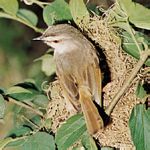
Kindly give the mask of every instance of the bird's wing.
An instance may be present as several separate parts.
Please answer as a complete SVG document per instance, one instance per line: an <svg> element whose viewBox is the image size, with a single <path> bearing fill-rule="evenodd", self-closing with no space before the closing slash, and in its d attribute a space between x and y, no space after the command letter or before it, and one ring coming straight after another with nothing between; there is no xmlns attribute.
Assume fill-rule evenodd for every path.
<svg viewBox="0 0 150 150"><path fill-rule="evenodd" d="M89 61L88 65L89 64L87 68L88 79L88 83L91 89L92 94L95 101L98 105L102 106L102 102L101 97L102 90L100 89L102 89L102 85L101 70L100 71L98 56L97 56L95 51L94 51L94 48L93 50L94 52L93 52L89 53Z"/></svg>
<svg viewBox="0 0 150 150"><path fill-rule="evenodd" d="M78 111L81 110L79 100L79 95L77 86L74 81L74 79L70 76L72 75L67 75L63 73L65 72L59 72L59 70L57 70L57 74L58 76L59 82L62 88L64 96L67 102L66 103L66 104L68 108L67 108L68 110L72 109L71 107L72 104L74 108L75 109ZM71 102L71 105L70 104Z"/></svg>

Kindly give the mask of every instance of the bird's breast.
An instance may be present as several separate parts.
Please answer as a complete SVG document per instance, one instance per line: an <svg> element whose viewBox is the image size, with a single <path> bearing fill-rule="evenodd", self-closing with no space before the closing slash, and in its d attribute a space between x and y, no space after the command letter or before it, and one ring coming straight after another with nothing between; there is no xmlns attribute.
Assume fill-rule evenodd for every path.
<svg viewBox="0 0 150 150"><path fill-rule="evenodd" d="M57 68L61 69L62 71L62 72L70 74L73 73L75 74L82 70L86 60L84 57L86 56L82 53L81 52L81 51L77 49L71 49L69 50L67 52L67 50L62 53L56 52L54 55L55 60Z"/></svg>

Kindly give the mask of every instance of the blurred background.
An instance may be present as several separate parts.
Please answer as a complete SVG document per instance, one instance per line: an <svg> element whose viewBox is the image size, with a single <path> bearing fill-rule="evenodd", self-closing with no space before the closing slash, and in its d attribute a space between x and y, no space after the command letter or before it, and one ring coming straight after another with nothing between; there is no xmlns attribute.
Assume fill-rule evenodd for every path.
<svg viewBox="0 0 150 150"><path fill-rule="evenodd" d="M35 31L18 22L11 20L0 18L0 70L0 87L7 87L11 85L15 84L21 81L26 78L30 78L31 77L36 78L36 74L40 73L40 62L33 62L35 58L37 58L44 54L47 49L45 45L41 42L31 40L35 37L40 35L35 32ZM37 25L42 28L46 28L46 25L41 23L43 23L42 16L39 16L40 15L42 14L42 9L39 7L35 5L31 6L26 6L22 1L20 4L22 8L28 7L28 9L34 10L35 13L38 14L39 19L39 24Z"/></svg>

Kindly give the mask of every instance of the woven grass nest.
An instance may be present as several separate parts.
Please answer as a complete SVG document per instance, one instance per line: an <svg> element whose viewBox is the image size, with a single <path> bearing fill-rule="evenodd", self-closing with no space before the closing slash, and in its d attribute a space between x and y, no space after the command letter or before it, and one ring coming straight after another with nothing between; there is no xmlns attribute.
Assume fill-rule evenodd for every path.
<svg viewBox="0 0 150 150"><path fill-rule="evenodd" d="M121 47L121 41L118 35L115 30L108 25L107 16L102 18L102 17L95 15L91 18L89 24L82 24L81 22L80 28L85 31L86 35L99 46L102 50L106 58L106 61L108 65L110 73L110 79L112 80L103 87L103 98L104 106L108 106L110 102L113 98L115 94L119 91L122 86L124 82L128 77L131 71L134 67L137 62L135 59L124 52ZM138 82L138 76L137 76L121 98L117 104L111 115L112 122L107 126L105 127L103 131L99 134L98 139L102 146L108 146L118 148L124 148L135 149L132 141L128 124L132 108L138 103L140 102L135 95L136 86ZM49 89L51 93L51 100L49 104L48 111L48 115L52 120L52 129L55 134L57 130L66 119L73 115L68 112L65 107L65 103L59 83L56 81L51 84ZM104 74L105 76L105 69Z"/></svg>

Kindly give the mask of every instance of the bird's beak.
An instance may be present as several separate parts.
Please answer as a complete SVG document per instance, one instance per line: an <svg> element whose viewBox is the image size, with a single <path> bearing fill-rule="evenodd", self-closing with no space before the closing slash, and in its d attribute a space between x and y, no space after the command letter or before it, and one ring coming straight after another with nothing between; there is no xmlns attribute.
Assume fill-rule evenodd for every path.
<svg viewBox="0 0 150 150"><path fill-rule="evenodd" d="M34 38L31 40L43 40L43 36L41 36L39 37Z"/></svg>

